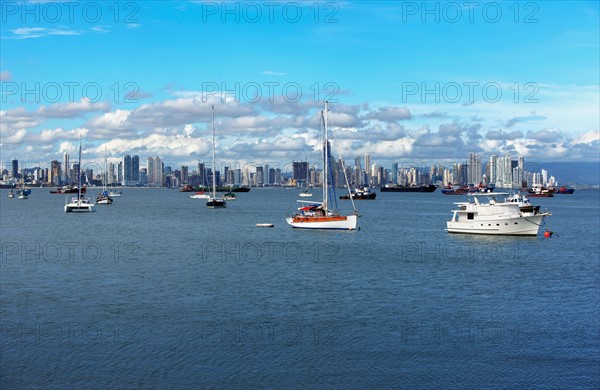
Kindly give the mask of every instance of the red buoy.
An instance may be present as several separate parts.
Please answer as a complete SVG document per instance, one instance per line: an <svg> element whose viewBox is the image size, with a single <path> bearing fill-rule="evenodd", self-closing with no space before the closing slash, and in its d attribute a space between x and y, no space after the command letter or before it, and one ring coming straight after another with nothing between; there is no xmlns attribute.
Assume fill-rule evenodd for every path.
<svg viewBox="0 0 600 390"><path fill-rule="evenodd" d="M544 237L549 238L551 237L552 233L552 232L548 230L544 232Z"/></svg>

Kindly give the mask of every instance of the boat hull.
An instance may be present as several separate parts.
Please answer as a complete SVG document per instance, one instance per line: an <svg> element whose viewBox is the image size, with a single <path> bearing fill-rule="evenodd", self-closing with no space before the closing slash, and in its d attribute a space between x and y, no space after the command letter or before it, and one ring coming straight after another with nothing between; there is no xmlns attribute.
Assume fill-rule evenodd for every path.
<svg viewBox="0 0 600 390"><path fill-rule="evenodd" d="M208 200L206 204L207 208L226 208L226 204L225 200L216 198L212 198Z"/></svg>
<svg viewBox="0 0 600 390"><path fill-rule="evenodd" d="M386 187L382 187L380 188L380 192L425 192L430 193L435 191L437 187L434 185L429 185L427 186L402 186Z"/></svg>
<svg viewBox="0 0 600 390"><path fill-rule="evenodd" d="M489 235L508 235L531 236L536 236L542 223L544 218L550 214L542 213L535 215L518 217L479 219L471 221L447 221L447 229L448 233L474 234Z"/></svg>
<svg viewBox="0 0 600 390"><path fill-rule="evenodd" d="M370 193L368 194L357 194L359 195L353 194L352 196L348 195L343 195L339 197L342 200L348 200L352 197L353 200L372 200L376 199L376 193Z"/></svg>
<svg viewBox="0 0 600 390"><path fill-rule="evenodd" d="M286 218L286 222L294 228L313 229L349 230L355 230L357 226L357 215L349 215L347 216L333 216L321 217L299 216L290 217Z"/></svg>
<svg viewBox="0 0 600 390"><path fill-rule="evenodd" d="M66 213L71 212L94 212L95 210L94 205L92 204L65 204L64 209Z"/></svg>

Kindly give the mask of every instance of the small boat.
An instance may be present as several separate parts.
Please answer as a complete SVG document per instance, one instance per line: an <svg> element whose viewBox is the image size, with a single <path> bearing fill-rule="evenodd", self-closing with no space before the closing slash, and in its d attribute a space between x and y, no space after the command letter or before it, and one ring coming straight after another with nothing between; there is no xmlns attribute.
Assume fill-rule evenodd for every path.
<svg viewBox="0 0 600 390"><path fill-rule="evenodd" d="M98 204L104 204L109 205L113 203L113 199L111 198L107 189L108 173L107 160L107 156L106 147L105 149L105 170L103 176L103 190L104 191L99 194L98 195L95 203Z"/></svg>
<svg viewBox="0 0 600 390"><path fill-rule="evenodd" d="M104 204L109 205L113 203L113 199L109 196L108 192L104 191L104 192L98 194L95 204Z"/></svg>
<svg viewBox="0 0 600 390"><path fill-rule="evenodd" d="M298 195L301 197L310 197L314 194L311 193L313 192L309 190L309 181L308 172L307 170L306 186L305 190L304 190ZM312 187L311 185L310 187Z"/></svg>
<svg viewBox="0 0 600 390"><path fill-rule="evenodd" d="M184 186L178 191L181 192L193 192L193 189L191 185L188 184Z"/></svg>
<svg viewBox="0 0 600 390"><path fill-rule="evenodd" d="M270 228L274 227L274 224L272 223L258 223L257 222L256 227L270 227Z"/></svg>
<svg viewBox="0 0 600 390"><path fill-rule="evenodd" d="M224 199L227 200L235 200L236 198L236 194L230 191L230 192L227 193L223 195Z"/></svg>
<svg viewBox="0 0 600 390"><path fill-rule="evenodd" d="M375 192L371 192L370 188L368 187L361 187L351 190L349 194L342 195L338 198L345 200L347 200L351 198L355 200L373 200L375 199L377 195Z"/></svg>
<svg viewBox="0 0 600 390"><path fill-rule="evenodd" d="M195 199L208 199L211 197L203 191L198 191L200 192L197 192L193 195L190 196L190 198Z"/></svg>
<svg viewBox="0 0 600 390"><path fill-rule="evenodd" d="M290 217L286 218L286 222L294 228L313 229L326 229L353 230L357 229L358 213L354 206L353 200L351 199L354 210L354 214L346 215L342 214L329 204L329 198L330 174L329 163L331 158L328 134L328 102L324 102L324 108L321 112L321 117L323 125L323 197L322 202L317 203L298 200L298 202L310 204L298 209L298 212ZM346 185L349 187L346 178ZM336 191L333 187L332 191ZM335 202L335 195L333 199Z"/></svg>
<svg viewBox="0 0 600 390"><path fill-rule="evenodd" d="M207 201L206 206L209 208L226 208L226 202L224 198L218 198L216 195L216 163L215 159L216 155L215 146L215 137L214 106L211 106L212 110L212 152L213 156L212 161L212 194Z"/></svg>
<svg viewBox="0 0 600 390"><path fill-rule="evenodd" d="M116 191L118 190L111 190L110 192L109 190L108 196L112 197L110 198L118 197L122 196L122 190Z"/></svg>
<svg viewBox="0 0 600 390"><path fill-rule="evenodd" d="M472 202L457 202L451 220L447 222L447 229L448 233L460 233L490 235L523 235L534 236L538 234L539 229L543 222L545 217L552 214L548 212L522 212L518 202L506 201L497 201L496 196L510 195L507 193L477 193L469 195L474 197ZM488 199L488 203L483 203L480 199L484 197Z"/></svg>
<svg viewBox="0 0 600 390"><path fill-rule="evenodd" d="M8 198L14 198L14 193L12 187L7 195Z"/></svg>
<svg viewBox="0 0 600 390"><path fill-rule="evenodd" d="M64 211L67 213L70 212L95 212L95 206L89 199L82 196L83 193L81 185L81 170L78 174L78 193L77 197L72 198L70 202L65 201ZM79 165L81 168L81 137L80 135L79 156Z"/></svg>
<svg viewBox="0 0 600 390"><path fill-rule="evenodd" d="M17 191L18 199L28 199L29 193L30 195L31 191L30 189L25 189L25 184L23 179L22 189Z"/></svg>

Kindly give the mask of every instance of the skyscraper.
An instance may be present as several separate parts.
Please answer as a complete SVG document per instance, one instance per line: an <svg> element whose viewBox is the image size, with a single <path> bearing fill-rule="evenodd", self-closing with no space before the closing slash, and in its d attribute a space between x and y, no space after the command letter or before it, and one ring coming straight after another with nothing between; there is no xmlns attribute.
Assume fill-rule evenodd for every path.
<svg viewBox="0 0 600 390"><path fill-rule="evenodd" d="M470 153L467 173L467 178L468 182L476 185L482 182L482 171L481 162L478 154L474 153Z"/></svg>
<svg viewBox="0 0 600 390"><path fill-rule="evenodd" d="M293 174L292 178L298 182L304 182L307 180L308 176L308 162L301 162L303 161L298 162L294 161L293 164L293 170L292 174Z"/></svg>
<svg viewBox="0 0 600 390"><path fill-rule="evenodd" d="M62 177L61 179L63 183L67 183L69 180L68 174L69 168L68 170L69 164L69 157L68 153L64 152L63 155L63 160L62 167L64 168L62 173Z"/></svg>
<svg viewBox="0 0 600 390"><path fill-rule="evenodd" d="M371 183L371 172L370 157L368 153L366 154L365 155L365 166L364 164L366 175L366 183L364 184L370 185Z"/></svg>
<svg viewBox="0 0 600 390"><path fill-rule="evenodd" d="M158 156L154 158L149 157L147 161L148 181L148 186L162 187L163 183L163 167L162 160Z"/></svg>
<svg viewBox="0 0 600 390"><path fill-rule="evenodd" d="M155 186L154 179L155 175L154 173L156 169L155 165L155 161L153 157L149 157L147 160L147 170L148 182L148 186Z"/></svg>
<svg viewBox="0 0 600 390"><path fill-rule="evenodd" d="M20 178L19 177L19 170L18 165L19 167L18 161L17 159L13 159L12 162L12 177L16 179Z"/></svg>
<svg viewBox="0 0 600 390"><path fill-rule="evenodd" d="M391 180L393 184L399 184L397 183L398 169L398 163L396 162L395 161L392 165L392 175Z"/></svg>
<svg viewBox="0 0 600 390"><path fill-rule="evenodd" d="M181 166L181 172L180 177L182 185L183 184L187 184L188 182L188 175L189 177L188 170L188 166Z"/></svg>

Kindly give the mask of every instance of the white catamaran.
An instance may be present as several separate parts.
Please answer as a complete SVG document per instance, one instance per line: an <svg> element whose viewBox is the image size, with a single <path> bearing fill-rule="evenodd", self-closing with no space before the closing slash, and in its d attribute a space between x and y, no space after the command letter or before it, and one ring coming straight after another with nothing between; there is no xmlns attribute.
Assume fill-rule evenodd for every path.
<svg viewBox="0 0 600 390"><path fill-rule="evenodd" d="M81 145L82 141L80 135L79 156L78 183L78 193L77 198L72 198L70 202L66 202L64 208L65 212L91 212L95 211L95 205L89 199L82 196L81 172L82 168L81 157Z"/></svg>
<svg viewBox="0 0 600 390"><path fill-rule="evenodd" d="M290 217L286 218L287 223L295 228L316 229L357 230L358 213L352 200L352 205L354 209L354 213L349 215L343 215L337 210L331 207L329 198L330 154L330 150L328 128L328 102L324 102L324 110L320 112L323 125L323 202L297 201L308 205L299 208L299 212ZM346 188L349 188L348 181L346 177ZM332 200L335 201L335 196Z"/></svg>

